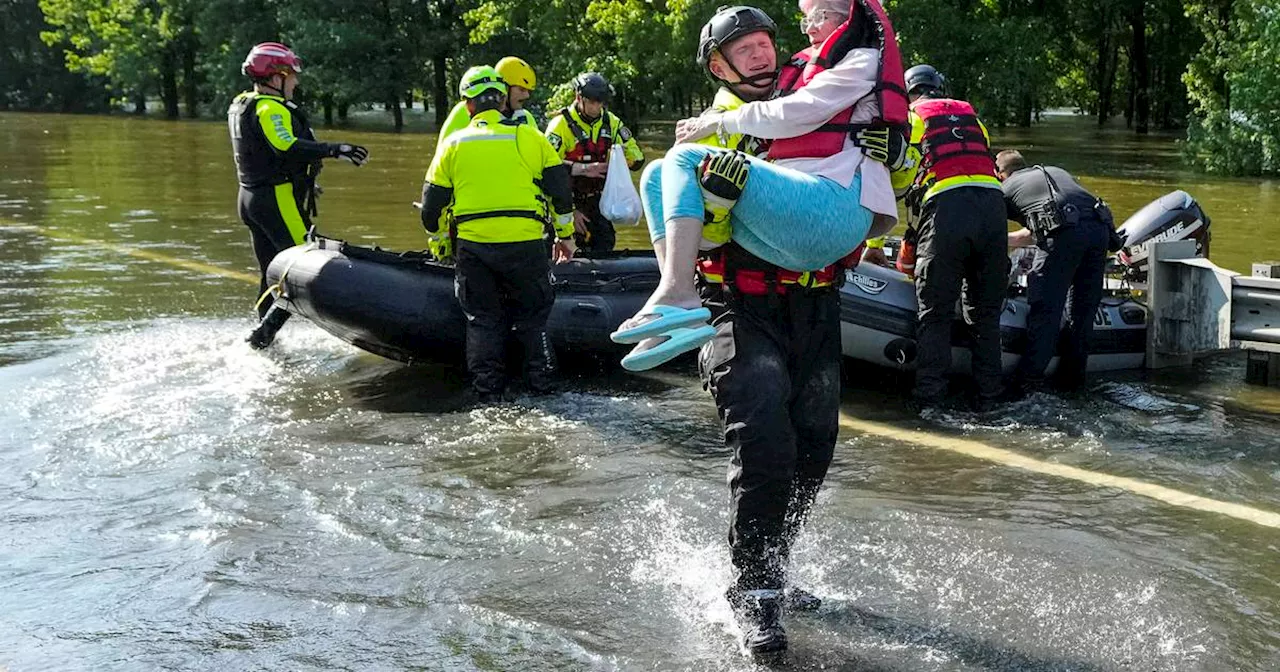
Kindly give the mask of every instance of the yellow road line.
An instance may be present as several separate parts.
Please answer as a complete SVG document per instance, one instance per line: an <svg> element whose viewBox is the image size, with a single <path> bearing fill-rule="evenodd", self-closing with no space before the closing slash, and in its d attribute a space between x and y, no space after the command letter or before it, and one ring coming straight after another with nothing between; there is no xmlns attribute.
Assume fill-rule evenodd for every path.
<svg viewBox="0 0 1280 672"><path fill-rule="evenodd" d="M5 229L22 229L32 231L44 237L56 240L99 247L137 258L153 261L180 268L255 284L260 283L260 278L252 274L220 267L198 261L183 259L136 247L88 238L52 230L34 225L14 224L6 224Z"/></svg>
<svg viewBox="0 0 1280 672"><path fill-rule="evenodd" d="M1114 488L1176 506L1211 513L1215 513L1280 530L1280 514L1241 504L1219 501L1127 477L1116 476L1037 459L1012 451L995 447L973 440L907 429L887 424L855 419L842 411L839 424L846 429L903 442L951 452L1021 470L1075 481L1099 487ZM98 246L131 256L167 264L173 266L256 284L260 278L251 274L227 269L200 262L182 259L138 248L48 230L38 226L17 224L4 227L32 230L48 238Z"/></svg>
<svg viewBox="0 0 1280 672"><path fill-rule="evenodd" d="M1268 527L1280 529L1280 513L1264 510L1241 504L1219 501L1131 478L1105 474L1067 465L1043 461L1012 451L998 448L973 440L902 428L887 424L856 419L842 412L840 422L842 428L903 442L951 452L1025 471L1067 479L1099 487L1114 488L1176 506L1204 512L1219 514Z"/></svg>

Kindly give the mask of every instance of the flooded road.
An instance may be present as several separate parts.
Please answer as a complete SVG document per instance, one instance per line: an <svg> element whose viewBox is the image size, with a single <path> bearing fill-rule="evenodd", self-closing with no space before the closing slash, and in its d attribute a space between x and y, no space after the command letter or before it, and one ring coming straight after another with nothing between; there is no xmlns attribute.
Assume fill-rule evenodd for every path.
<svg viewBox="0 0 1280 672"><path fill-rule="evenodd" d="M444 365L407 368L355 350L300 320L290 322L271 351L256 354L245 345L256 279L246 232L234 214L235 181L223 125L3 114L0 123L0 664L9 670L747 670L722 592L729 576L724 452L713 405L691 376L678 370L643 375L577 372L563 395L478 410L460 406L461 371ZM1268 515L1280 512L1280 392L1244 386L1240 357L1203 361L1192 370L1107 376L1080 399L1041 395L998 413L907 416L889 372L850 369L844 407L846 427L812 523L796 551L795 580L827 598L821 612L790 617L790 669L859 671L1280 670L1280 531ZM1006 141L1074 170L1125 214L1174 187L1188 188L1214 219L1214 261L1231 269L1280 254L1280 185L1255 181L1207 181L1174 168L1171 142L1143 141L1057 121ZM370 146L370 165L326 167L320 225L327 234L399 249L420 248L424 239L408 203L416 197L435 137L326 132ZM1197 495L1188 507L1153 498L1135 483ZM1018 469L1018 457L1072 472Z"/></svg>

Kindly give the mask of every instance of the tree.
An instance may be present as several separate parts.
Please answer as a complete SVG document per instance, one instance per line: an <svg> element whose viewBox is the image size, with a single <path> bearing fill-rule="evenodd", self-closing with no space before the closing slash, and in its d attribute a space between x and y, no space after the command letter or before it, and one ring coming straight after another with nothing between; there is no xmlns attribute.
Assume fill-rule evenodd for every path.
<svg viewBox="0 0 1280 672"><path fill-rule="evenodd" d="M40 0L40 6L51 29L40 34L47 45L63 44L68 69L107 77L118 96L131 96L135 102L135 112L145 112L147 95L158 87L168 118L179 116L178 77L180 41L192 39L188 0Z"/></svg>
<svg viewBox="0 0 1280 672"><path fill-rule="evenodd" d="M1280 118L1275 101L1280 89L1280 8L1265 0L1207 0L1189 4L1189 13L1208 38L1183 78L1194 109L1187 144L1188 154L1192 161L1206 170L1241 175L1280 175Z"/></svg>
<svg viewBox="0 0 1280 672"><path fill-rule="evenodd" d="M30 109L64 111L106 111L108 99L102 79L79 72L72 72L65 68L62 43L47 45L39 36L50 29L40 9L38 0L0 0L0 109Z"/></svg>

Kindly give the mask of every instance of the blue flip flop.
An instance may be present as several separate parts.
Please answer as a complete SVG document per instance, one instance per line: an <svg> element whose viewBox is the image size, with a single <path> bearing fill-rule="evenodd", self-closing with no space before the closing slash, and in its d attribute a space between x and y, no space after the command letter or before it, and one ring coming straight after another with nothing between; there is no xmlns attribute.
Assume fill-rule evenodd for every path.
<svg viewBox="0 0 1280 672"><path fill-rule="evenodd" d="M674 328L656 337L664 339L662 343L639 352L633 351L621 360L624 369L631 371L642 371L654 368L671 360L684 353L698 348L712 339L716 334L716 329L708 324L697 328Z"/></svg>
<svg viewBox="0 0 1280 672"><path fill-rule="evenodd" d="M689 309L659 304L654 306L651 311L643 314L646 317L654 315L658 316L630 329L619 329L610 335L611 341L621 344L635 344L647 339L659 336L671 330L709 322L711 315L709 310L704 307Z"/></svg>

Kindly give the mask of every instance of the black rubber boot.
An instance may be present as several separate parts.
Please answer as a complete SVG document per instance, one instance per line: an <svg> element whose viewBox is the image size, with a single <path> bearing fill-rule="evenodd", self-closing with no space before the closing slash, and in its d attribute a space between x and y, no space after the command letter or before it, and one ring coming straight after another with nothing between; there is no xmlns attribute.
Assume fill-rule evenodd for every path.
<svg viewBox="0 0 1280 672"><path fill-rule="evenodd" d="M782 616L784 596L782 590L764 590L742 591L731 588L727 596L739 626L743 633L743 643L746 651L754 657L771 657L785 652L788 646L787 637L782 622Z"/></svg>
<svg viewBox="0 0 1280 672"><path fill-rule="evenodd" d="M250 346L255 349L265 349L272 344L278 331L290 317L290 313L278 304L273 304L261 320L259 324L246 339Z"/></svg>
<svg viewBox="0 0 1280 672"><path fill-rule="evenodd" d="M536 396L553 394L557 391L556 378L556 359L546 330L530 330L516 331L516 337L522 347L525 359L525 371L524 380L529 393Z"/></svg>
<svg viewBox="0 0 1280 672"><path fill-rule="evenodd" d="M785 590L784 599L785 608L789 611L799 611L812 612L820 609L822 602L821 598L803 589L796 587L789 587Z"/></svg>
<svg viewBox="0 0 1280 672"><path fill-rule="evenodd" d="M502 392L481 392L477 391L475 394L476 400L476 404L480 406L489 406L501 404L505 401L504 396Z"/></svg>

